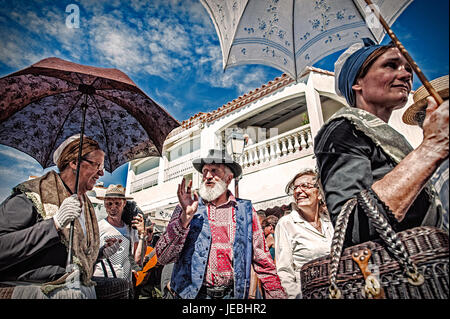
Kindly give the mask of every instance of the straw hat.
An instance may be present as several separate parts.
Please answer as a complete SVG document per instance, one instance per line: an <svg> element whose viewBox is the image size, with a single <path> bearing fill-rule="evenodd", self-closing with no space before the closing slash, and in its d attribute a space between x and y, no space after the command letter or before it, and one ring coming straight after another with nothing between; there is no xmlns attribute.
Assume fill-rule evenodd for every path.
<svg viewBox="0 0 450 319"><path fill-rule="evenodd" d="M125 189L122 185L118 184L116 185L113 184L109 185L105 193L105 195L104 197L100 196L97 196L98 199L103 200L109 198L115 198L128 199L132 199L132 197L126 197L125 194Z"/></svg>
<svg viewBox="0 0 450 319"><path fill-rule="evenodd" d="M425 111L427 104L426 99L430 94L423 85L419 89L417 89L413 96L414 103L405 111L402 118L404 123L412 125L417 125L422 126L425 115ZM439 95L444 99L448 99L449 95L449 77L450 76L446 75L433 80L429 82L434 88Z"/></svg>

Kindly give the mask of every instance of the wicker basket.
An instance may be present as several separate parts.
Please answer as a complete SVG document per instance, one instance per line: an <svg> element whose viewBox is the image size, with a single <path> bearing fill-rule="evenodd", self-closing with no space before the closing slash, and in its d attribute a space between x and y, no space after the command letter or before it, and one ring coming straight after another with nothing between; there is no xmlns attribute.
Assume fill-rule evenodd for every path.
<svg viewBox="0 0 450 319"><path fill-rule="evenodd" d="M12 286L0 283L0 299L11 299L13 293L14 287L15 286Z"/></svg>
<svg viewBox="0 0 450 319"><path fill-rule="evenodd" d="M96 282L95 290L96 290L97 299L129 299L130 288L130 284L127 280L120 278L93 277L92 276L92 280Z"/></svg>
<svg viewBox="0 0 450 319"><path fill-rule="evenodd" d="M406 299L449 299L449 246L448 233L435 227L416 227L396 234L386 219L378 210L370 191L364 190L344 205L337 219L331 249L330 255L316 259L302 266L300 275L303 298L338 298L361 299L371 298ZM342 249L349 217L357 204L362 208L372 222L379 235L380 239Z"/></svg>
<svg viewBox="0 0 450 319"><path fill-rule="evenodd" d="M418 227L397 233L411 258L425 278L424 284L415 287L409 283L400 264L387 251L381 243L375 241L371 241L347 248L343 252L339 265L337 279L337 285L342 292L344 298L353 299L365 299L362 293L365 283L364 278L358 266L352 259L353 252L368 248L372 251L372 263L378 266L381 287L383 287L387 298L392 299L449 299L449 246L448 235L443 231L433 227ZM329 265L332 258L328 256L314 260L304 265L301 272L301 281L303 298L312 299L329 299Z"/></svg>

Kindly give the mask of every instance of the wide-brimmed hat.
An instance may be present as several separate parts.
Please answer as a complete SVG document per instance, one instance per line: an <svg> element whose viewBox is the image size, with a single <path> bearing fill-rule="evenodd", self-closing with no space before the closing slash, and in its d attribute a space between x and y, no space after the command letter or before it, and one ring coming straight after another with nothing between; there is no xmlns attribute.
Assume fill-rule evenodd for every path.
<svg viewBox="0 0 450 319"><path fill-rule="evenodd" d="M426 97L431 96L424 86L422 86L416 90L413 96L414 103L405 111L402 117L403 122L407 124L413 125L417 125L421 126L425 117L425 112L427 105ZM446 75L433 80L429 82L434 88L439 95L444 99L448 99L449 95L449 77L450 76Z"/></svg>
<svg viewBox="0 0 450 319"><path fill-rule="evenodd" d="M125 194L125 189L122 185L118 184L117 185L111 184L110 184L107 189L105 193L105 196L97 196L98 199L102 200L110 198L133 199L131 198L133 197L126 197Z"/></svg>
<svg viewBox="0 0 450 319"><path fill-rule="evenodd" d="M202 169L205 164L223 164L230 168L234 175L234 178L238 178L242 173L242 167L238 163L233 160L229 154L227 154L225 150L209 149L207 157L203 158L194 159L192 163L195 169L201 173L202 173Z"/></svg>

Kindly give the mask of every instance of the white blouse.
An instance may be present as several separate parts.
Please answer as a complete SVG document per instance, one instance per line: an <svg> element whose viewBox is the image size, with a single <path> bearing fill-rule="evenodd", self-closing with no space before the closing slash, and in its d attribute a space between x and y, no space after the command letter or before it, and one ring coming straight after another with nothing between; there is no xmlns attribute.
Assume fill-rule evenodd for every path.
<svg viewBox="0 0 450 319"><path fill-rule="evenodd" d="M277 272L281 281L282 286L286 291L290 299L297 298L301 298L300 275L300 269L306 263L316 258L329 254L332 240L334 232L334 228L328 215L324 214L320 216L322 228L322 233L316 229L308 222L294 209L291 213L282 217L278 222L275 231L275 256Z"/></svg>

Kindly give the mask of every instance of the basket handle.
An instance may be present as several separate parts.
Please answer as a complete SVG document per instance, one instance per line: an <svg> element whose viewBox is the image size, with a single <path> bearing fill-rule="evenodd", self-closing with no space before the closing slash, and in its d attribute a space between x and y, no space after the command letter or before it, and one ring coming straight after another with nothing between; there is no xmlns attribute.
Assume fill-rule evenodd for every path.
<svg viewBox="0 0 450 319"><path fill-rule="evenodd" d="M421 285L424 280L423 276L419 273L417 267L412 261L403 244L398 237L385 217L379 212L378 208L369 194L369 190L364 190L357 194L356 198L352 198L346 202L343 206L336 222L335 231L331 245L330 279L329 296L333 299L337 299L341 297L341 293L336 284L336 280L339 263L341 257L345 235L349 218L356 204L360 205L373 224L377 232L386 245L388 250L405 270L409 282L414 285Z"/></svg>

